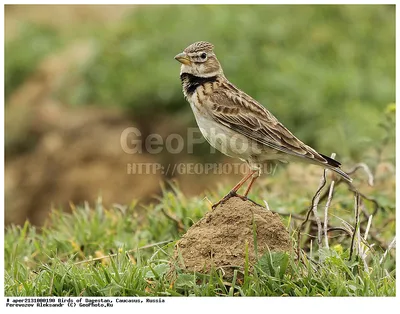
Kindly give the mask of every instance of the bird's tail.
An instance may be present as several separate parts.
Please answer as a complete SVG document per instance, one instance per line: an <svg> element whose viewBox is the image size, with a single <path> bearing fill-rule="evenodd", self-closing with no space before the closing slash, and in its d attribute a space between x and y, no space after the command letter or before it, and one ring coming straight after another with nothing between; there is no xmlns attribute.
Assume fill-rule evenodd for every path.
<svg viewBox="0 0 400 314"><path fill-rule="evenodd" d="M322 154L319 154L324 158L325 158L328 164L327 168L335 172L341 176L343 178L350 183L352 182L352 178L347 174L340 168L341 163L329 157Z"/></svg>

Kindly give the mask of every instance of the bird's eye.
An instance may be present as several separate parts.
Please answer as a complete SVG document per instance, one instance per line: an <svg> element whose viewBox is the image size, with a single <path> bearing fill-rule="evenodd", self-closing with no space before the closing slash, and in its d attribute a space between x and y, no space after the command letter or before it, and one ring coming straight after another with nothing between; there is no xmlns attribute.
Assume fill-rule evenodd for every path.
<svg viewBox="0 0 400 314"><path fill-rule="evenodd" d="M204 51L200 56L202 59L206 59L207 55Z"/></svg>

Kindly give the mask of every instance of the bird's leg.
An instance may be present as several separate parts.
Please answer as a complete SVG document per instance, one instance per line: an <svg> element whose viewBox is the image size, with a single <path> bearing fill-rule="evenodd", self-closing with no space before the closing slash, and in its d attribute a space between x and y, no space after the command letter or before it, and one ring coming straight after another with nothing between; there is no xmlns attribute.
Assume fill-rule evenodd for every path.
<svg viewBox="0 0 400 314"><path fill-rule="evenodd" d="M236 195L242 199L242 200L246 201L250 201L256 205L259 206L263 207L261 205L252 200L247 197L247 196L249 192L251 187L255 181L259 176L253 176L243 196L239 195Z"/></svg>
<svg viewBox="0 0 400 314"><path fill-rule="evenodd" d="M238 183L232 188L231 192L235 192L236 193L240 188L241 187L242 187L245 182L248 181L249 178L252 177L256 170L255 171L251 171L250 173L243 177L241 181L238 182L240 183Z"/></svg>
<svg viewBox="0 0 400 314"><path fill-rule="evenodd" d="M243 196L247 198L247 196L252 186L255 181L259 176L253 176Z"/></svg>
<svg viewBox="0 0 400 314"><path fill-rule="evenodd" d="M258 169L253 171L253 175L251 180L244 194L244 197L247 198L247 196L253 184L257 178L261 176L261 169L259 166ZM257 171L257 175L256 173Z"/></svg>
<svg viewBox="0 0 400 314"><path fill-rule="evenodd" d="M251 177L252 177L257 170L254 170L250 172L250 173L243 177L241 181L235 185L229 193L218 202L213 205L212 206L213 209L230 198L234 196L237 196L243 199L246 199L246 197L241 196L236 193L241 186Z"/></svg>

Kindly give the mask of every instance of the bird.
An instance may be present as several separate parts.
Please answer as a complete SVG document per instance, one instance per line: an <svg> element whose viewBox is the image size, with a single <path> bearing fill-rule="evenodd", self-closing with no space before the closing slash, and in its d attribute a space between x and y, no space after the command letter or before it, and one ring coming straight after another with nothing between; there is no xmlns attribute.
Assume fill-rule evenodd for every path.
<svg viewBox="0 0 400 314"><path fill-rule="evenodd" d="M214 208L234 196L239 196L246 201L249 192L255 181L262 173L263 165L278 161L282 162L297 161L314 164L333 171L350 183L353 179L340 168L341 163L320 153L300 140L290 131L269 111L257 101L229 81L225 76L221 65L214 51L214 45L205 41L199 41L190 45L174 57L181 64L180 77L184 97L190 104L199 129L210 145L226 155L234 158L238 158L248 164L250 170L230 191L226 196L212 206ZM248 180L251 180L244 194L240 196L237 192Z"/></svg>

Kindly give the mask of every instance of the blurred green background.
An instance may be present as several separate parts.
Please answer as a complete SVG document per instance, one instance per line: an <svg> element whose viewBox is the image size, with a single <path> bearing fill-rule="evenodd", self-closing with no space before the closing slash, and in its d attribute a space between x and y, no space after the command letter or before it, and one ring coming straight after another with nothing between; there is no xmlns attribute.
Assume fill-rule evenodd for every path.
<svg viewBox="0 0 400 314"><path fill-rule="evenodd" d="M137 126L143 134L158 133L166 136L172 132L186 134L187 127L195 127L193 115L181 92L178 63L172 58L191 43L201 40L212 42L228 79L263 104L298 137L324 154L335 152L344 165L362 161L374 163L368 152L378 147L387 133L394 134L394 128L388 130L381 127L387 110L394 110L395 92L395 6L384 5L298 6L270 5L139 6L22 6L6 5L5 10L5 77L6 217L6 222L21 222L26 216L38 224L51 205L68 207L68 201L79 202L93 199L100 194L109 202L126 203L137 197L144 200L159 192L160 175L140 177L126 174L126 162L155 162L168 163L219 160L232 162L220 155L209 156L208 144L199 145L192 157L185 153L175 156L165 153L158 156L128 156L121 150L118 137L127 126ZM187 193L197 194L215 184L215 176L182 176L178 178ZM394 143L388 155L394 165Z"/></svg>

